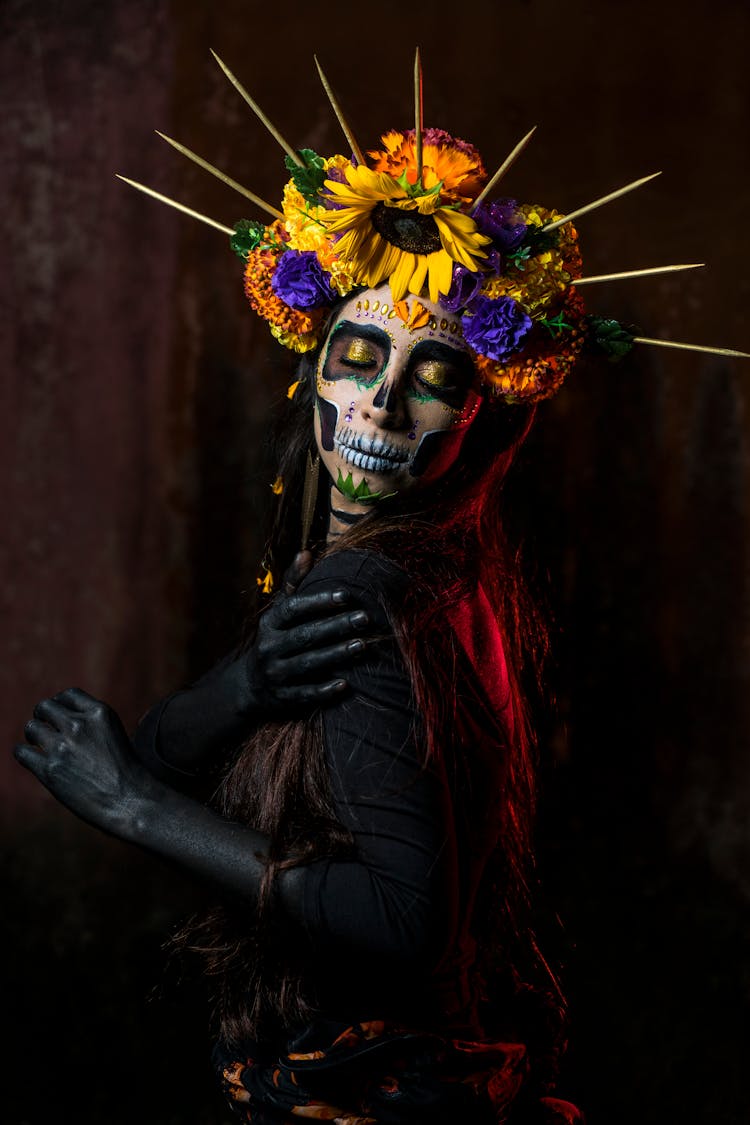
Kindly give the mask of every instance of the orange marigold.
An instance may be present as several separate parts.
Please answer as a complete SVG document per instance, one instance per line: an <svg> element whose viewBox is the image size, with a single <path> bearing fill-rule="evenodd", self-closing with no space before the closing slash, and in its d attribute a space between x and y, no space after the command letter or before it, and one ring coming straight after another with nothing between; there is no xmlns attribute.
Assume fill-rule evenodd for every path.
<svg viewBox="0 0 750 1125"><path fill-rule="evenodd" d="M557 391L576 363L585 342L581 321L585 307L582 297L574 290L570 290L560 310L573 327L552 338L542 326L535 327L534 334L524 345L523 356L502 364L482 356L476 356L477 368L483 380L493 388L494 392L510 403L535 403L551 396Z"/></svg>
<svg viewBox="0 0 750 1125"><path fill-rule="evenodd" d="M284 238L283 225L278 220L266 229L266 236L261 246L248 254L244 282L245 292L253 309L279 331L292 335L307 336L313 333L323 318L323 310L313 310L309 313L291 308L274 293L272 286L272 276L282 252Z"/></svg>

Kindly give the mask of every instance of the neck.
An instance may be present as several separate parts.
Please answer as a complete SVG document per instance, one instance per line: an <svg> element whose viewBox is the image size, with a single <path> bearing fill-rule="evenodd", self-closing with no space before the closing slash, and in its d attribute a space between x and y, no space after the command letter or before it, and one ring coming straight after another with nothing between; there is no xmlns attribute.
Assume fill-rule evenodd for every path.
<svg viewBox="0 0 750 1125"><path fill-rule="evenodd" d="M367 509L363 505L358 505L342 495L331 484L329 506L329 514L327 540L329 546L336 542L345 532L358 523L367 515Z"/></svg>

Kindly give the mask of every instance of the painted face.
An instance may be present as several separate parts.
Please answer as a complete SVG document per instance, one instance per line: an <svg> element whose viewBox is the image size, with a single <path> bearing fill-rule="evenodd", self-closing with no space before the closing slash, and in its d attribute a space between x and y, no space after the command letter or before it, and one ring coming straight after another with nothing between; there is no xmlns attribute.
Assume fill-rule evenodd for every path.
<svg viewBox="0 0 750 1125"><path fill-rule="evenodd" d="M463 442L481 404L477 376L470 350L463 340L459 319L426 299L407 296L409 315L406 323L394 310L388 285L357 294L340 309L322 349L316 376L315 436L323 464L341 493L339 508L347 498L350 506L381 497L422 487L440 478L457 460Z"/></svg>

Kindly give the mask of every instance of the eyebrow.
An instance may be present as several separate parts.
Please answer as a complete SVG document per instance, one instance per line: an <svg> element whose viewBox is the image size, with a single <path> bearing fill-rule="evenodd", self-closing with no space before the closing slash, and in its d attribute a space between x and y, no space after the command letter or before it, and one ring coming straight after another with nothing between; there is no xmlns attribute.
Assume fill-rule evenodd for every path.
<svg viewBox="0 0 750 1125"><path fill-rule="evenodd" d="M426 359L432 359L451 366L470 384L474 379L476 371L473 361L466 351L446 345L438 341L428 339L420 341L413 349L410 359L410 367L414 367L418 363Z"/></svg>
<svg viewBox="0 0 750 1125"><path fill-rule="evenodd" d="M347 335L355 335L378 345L389 355L392 341L386 332L374 325L359 324L351 321L342 321L337 324L330 337L329 348L339 336Z"/></svg>

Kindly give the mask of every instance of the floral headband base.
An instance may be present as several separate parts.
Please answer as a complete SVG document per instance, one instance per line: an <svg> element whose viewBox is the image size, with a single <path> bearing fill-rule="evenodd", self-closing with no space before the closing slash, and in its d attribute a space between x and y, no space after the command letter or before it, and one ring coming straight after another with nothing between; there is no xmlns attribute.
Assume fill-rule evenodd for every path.
<svg viewBox="0 0 750 1125"><path fill-rule="evenodd" d="M423 295L460 318L465 340L473 351L480 376L494 394L511 403L540 401L556 392L587 345L614 360L626 355L637 342L746 358L748 353L645 337L619 321L587 314L580 289L595 282L698 268L702 263L659 266L586 278L573 220L645 184L659 173L638 180L568 214L502 197L489 201L490 194L532 138L531 129L489 179L477 148L463 140L422 124L421 68L418 51L415 66L415 128L383 134L379 148L363 154L321 69L321 78L352 154L322 157L310 149L293 150L226 66L215 56L229 79L285 150L289 175L279 211L177 142L160 135L185 155L251 199L273 221L242 220L229 228L131 180L126 182L231 235L231 247L245 263L244 288L252 308L268 322L273 336L284 346L300 354L319 346L331 306L359 288L374 288L388 281L395 311L411 327L430 318L418 299Z"/></svg>

